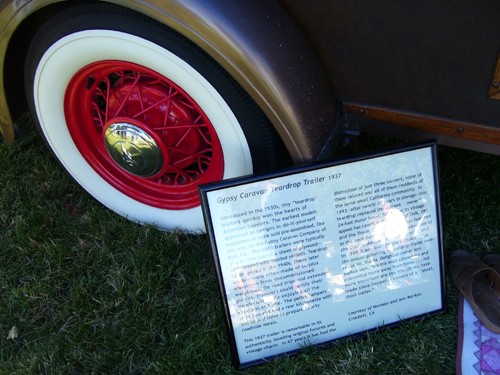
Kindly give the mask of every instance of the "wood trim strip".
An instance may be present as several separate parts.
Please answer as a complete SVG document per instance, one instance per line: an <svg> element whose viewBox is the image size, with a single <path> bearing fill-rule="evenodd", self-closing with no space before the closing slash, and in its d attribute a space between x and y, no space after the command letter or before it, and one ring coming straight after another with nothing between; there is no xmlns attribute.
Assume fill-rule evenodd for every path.
<svg viewBox="0 0 500 375"><path fill-rule="evenodd" d="M351 102L344 102L342 105L343 112L365 117L370 119L395 125L417 129L428 132L469 140L500 145L500 129L486 125L456 120L407 111L403 111L391 108L387 108L359 103Z"/></svg>

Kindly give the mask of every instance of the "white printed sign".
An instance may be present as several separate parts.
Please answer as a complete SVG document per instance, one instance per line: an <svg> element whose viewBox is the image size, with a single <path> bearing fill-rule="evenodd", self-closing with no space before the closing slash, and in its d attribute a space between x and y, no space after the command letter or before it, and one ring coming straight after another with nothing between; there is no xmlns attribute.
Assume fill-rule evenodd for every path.
<svg viewBox="0 0 500 375"><path fill-rule="evenodd" d="M371 156L349 160L341 163L319 166L258 178L251 178L200 187L208 233L211 239L232 342L233 360L237 367L246 367L285 353L293 353L309 345L322 344L339 338L382 327L443 310L442 248L435 143L428 143Z"/></svg>

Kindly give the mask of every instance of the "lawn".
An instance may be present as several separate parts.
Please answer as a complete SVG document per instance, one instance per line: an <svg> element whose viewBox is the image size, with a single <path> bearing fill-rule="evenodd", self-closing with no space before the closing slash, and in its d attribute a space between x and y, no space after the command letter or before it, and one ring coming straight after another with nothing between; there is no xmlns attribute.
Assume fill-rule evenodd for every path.
<svg viewBox="0 0 500 375"><path fill-rule="evenodd" d="M150 227L139 226L109 211L92 198L68 177L26 119L25 136L12 146L0 145L0 374L123 374L236 373L231 364L218 287L207 236L162 232ZM283 358L245 371L250 374L454 374L457 339L457 293L447 274L447 309L445 313L417 322L406 323L399 327L370 334L362 338L342 340L325 350L308 349L297 356ZM458 247L480 255L500 251L500 157L440 146L439 157L442 208L446 257ZM345 154L373 150L384 145L402 142L362 136L341 152ZM13 326L18 328L17 338L8 337Z"/></svg>

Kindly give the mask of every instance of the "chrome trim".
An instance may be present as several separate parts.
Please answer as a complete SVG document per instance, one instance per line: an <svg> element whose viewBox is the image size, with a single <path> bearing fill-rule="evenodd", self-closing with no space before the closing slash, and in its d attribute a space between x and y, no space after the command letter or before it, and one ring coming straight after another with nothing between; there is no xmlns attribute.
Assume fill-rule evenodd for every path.
<svg viewBox="0 0 500 375"><path fill-rule="evenodd" d="M163 168L165 159L161 149L152 136L147 133L146 131L135 125L123 122L119 122L110 125L105 131L104 140L107 150L111 158L124 170L136 176L145 178L154 176L161 172Z"/></svg>

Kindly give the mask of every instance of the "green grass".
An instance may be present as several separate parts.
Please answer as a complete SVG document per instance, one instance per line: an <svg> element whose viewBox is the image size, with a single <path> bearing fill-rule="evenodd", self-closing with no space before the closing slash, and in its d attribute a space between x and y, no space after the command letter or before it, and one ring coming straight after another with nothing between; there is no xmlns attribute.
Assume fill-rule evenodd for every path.
<svg viewBox="0 0 500 375"><path fill-rule="evenodd" d="M223 315L207 237L165 232L131 223L106 209L90 197L69 178L52 156L31 126L26 126L26 136L9 147L0 144L0 374L122 374L237 373L231 366ZM365 338L339 341L326 350L309 349L296 356L284 358L244 371L250 374L454 374L457 339L457 294L447 274L447 312L419 322L406 323L397 328L369 334ZM441 147L439 151L445 249L446 256L458 247L483 255L489 252L500 252L500 159L496 156ZM394 142L362 137L344 153L370 150ZM19 338L7 340L8 332L15 325L19 330Z"/></svg>

